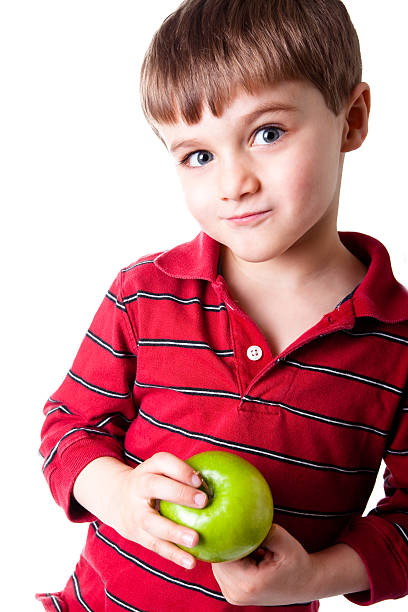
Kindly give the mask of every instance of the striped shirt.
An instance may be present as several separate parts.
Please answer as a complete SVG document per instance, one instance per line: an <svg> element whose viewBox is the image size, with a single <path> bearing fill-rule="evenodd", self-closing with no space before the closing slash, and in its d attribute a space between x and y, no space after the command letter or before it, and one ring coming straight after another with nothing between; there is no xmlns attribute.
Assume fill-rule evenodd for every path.
<svg viewBox="0 0 408 612"><path fill-rule="evenodd" d="M47 610L94 611L140 610L158 612L169 610L226 611L235 608L225 601L209 565L200 561L192 571L185 570L123 537L91 515L71 497L76 476L92 460L101 456L114 456L135 467L158 451L167 451L185 459L198 452L214 449L231 451L251 461L269 481L275 504L275 519L312 553L342 541L360 553L368 572L372 590L347 596L361 605L406 595L408 591L408 291L394 279L387 251L379 241L361 233L339 232L343 244L369 268L360 286L275 357L255 322L233 301L219 268L219 244L202 231L195 239L170 250L144 257L120 272L105 297L83 341L74 362L63 383L46 404L41 446L44 473L56 502L62 506L71 521L90 521L87 542L76 569L61 593L37 595ZM384 498L364 517L364 511L383 458L386 464ZM318 601L295 605L262 609L309 611L318 610Z"/></svg>

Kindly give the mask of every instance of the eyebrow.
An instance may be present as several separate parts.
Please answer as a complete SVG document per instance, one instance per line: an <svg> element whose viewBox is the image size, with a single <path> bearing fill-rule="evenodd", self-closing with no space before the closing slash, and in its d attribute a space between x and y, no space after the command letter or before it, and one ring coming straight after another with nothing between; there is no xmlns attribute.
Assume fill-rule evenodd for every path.
<svg viewBox="0 0 408 612"><path fill-rule="evenodd" d="M289 104L281 103L270 103L266 102L266 103L259 106L253 111L243 116L242 119L250 122L262 115L267 113L276 112L284 112L291 113L298 112L299 108L295 106Z"/></svg>
<svg viewBox="0 0 408 612"><path fill-rule="evenodd" d="M269 103L267 102L259 106L256 109L240 118L241 121L252 122L260 116L264 114L275 112L279 112L294 113L299 111L298 107L284 103ZM195 139L191 139L187 140L177 140L171 145L170 150L172 153L181 148L194 148L200 146L200 141Z"/></svg>
<svg viewBox="0 0 408 612"><path fill-rule="evenodd" d="M170 151L173 153L177 150L181 148L195 148L200 146L200 141L196 140L178 140L173 143L170 148Z"/></svg>

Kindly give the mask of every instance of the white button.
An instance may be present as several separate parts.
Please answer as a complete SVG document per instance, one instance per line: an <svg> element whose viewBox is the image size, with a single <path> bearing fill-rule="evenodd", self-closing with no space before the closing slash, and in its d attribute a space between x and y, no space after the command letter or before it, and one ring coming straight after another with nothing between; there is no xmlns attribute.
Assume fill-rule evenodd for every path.
<svg viewBox="0 0 408 612"><path fill-rule="evenodd" d="M247 356L250 360L255 361L261 359L263 352L262 354L262 350L259 346L255 345L251 345L247 350Z"/></svg>

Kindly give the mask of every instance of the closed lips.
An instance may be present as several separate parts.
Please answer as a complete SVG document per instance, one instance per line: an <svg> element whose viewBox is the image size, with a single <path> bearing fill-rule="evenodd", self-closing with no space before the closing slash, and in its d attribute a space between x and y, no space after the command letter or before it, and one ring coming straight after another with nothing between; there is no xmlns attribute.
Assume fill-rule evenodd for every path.
<svg viewBox="0 0 408 612"><path fill-rule="evenodd" d="M269 210L264 210L266 211L257 211L245 213L241 215L231 217L227 218L230 220L235 219L239 219L248 217L256 215L263 214L269 212Z"/></svg>

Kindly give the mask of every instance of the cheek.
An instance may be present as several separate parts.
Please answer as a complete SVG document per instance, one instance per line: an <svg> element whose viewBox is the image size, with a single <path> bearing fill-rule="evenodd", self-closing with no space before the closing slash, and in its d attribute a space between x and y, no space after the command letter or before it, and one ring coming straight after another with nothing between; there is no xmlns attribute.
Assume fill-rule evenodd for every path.
<svg viewBox="0 0 408 612"><path fill-rule="evenodd" d="M188 189L184 188L185 201L188 209L191 214L198 222L203 223L209 217L210 207L210 203L206 190L197 189L197 185L193 185L192 187Z"/></svg>
<svg viewBox="0 0 408 612"><path fill-rule="evenodd" d="M185 202L189 211L195 216L196 212L198 213L201 207L200 202L200 195L195 187L195 181L193 180L187 175L179 173L178 177L179 179L181 188L184 195Z"/></svg>
<svg viewBox="0 0 408 612"><path fill-rule="evenodd" d="M291 192L294 202L301 202L299 203L309 202L315 198L321 187L321 175L317 172L312 160L308 159L297 166L292 182Z"/></svg>
<svg viewBox="0 0 408 612"><path fill-rule="evenodd" d="M286 179L290 193L290 198L293 203L306 204L313 207L313 203L320 207L323 203L329 204L334 197L338 181L339 159L335 154L333 149L329 146L327 148L323 146L318 148L307 148L296 160L292 165L291 177L287 176Z"/></svg>

